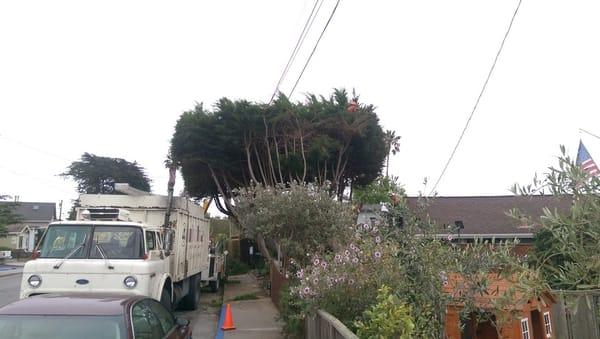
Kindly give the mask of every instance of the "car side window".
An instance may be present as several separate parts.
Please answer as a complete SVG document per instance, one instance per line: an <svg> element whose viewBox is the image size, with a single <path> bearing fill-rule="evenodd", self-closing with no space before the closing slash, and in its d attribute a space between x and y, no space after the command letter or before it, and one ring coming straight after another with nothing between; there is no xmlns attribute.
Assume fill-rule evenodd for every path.
<svg viewBox="0 0 600 339"><path fill-rule="evenodd" d="M162 338L165 333L160 322L149 306L144 302L137 302L132 309L132 326L134 330L135 339L151 339Z"/></svg>
<svg viewBox="0 0 600 339"><path fill-rule="evenodd" d="M146 243L147 249L148 251L157 249L156 248L156 245L155 232L147 231L146 234Z"/></svg>
<svg viewBox="0 0 600 339"><path fill-rule="evenodd" d="M147 302L161 324L163 332L166 334L170 332L174 328L176 324L175 319L172 313L168 311L165 307L158 302L154 300L147 300Z"/></svg>

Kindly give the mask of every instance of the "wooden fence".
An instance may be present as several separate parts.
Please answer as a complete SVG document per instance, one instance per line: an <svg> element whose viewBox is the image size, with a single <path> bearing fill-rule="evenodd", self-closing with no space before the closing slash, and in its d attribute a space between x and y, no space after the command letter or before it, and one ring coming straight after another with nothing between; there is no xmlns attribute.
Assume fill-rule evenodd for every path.
<svg viewBox="0 0 600 339"><path fill-rule="evenodd" d="M353 333L342 323L336 318L330 314L322 310L318 310L315 315L307 318L305 325L306 332L305 339L358 339L358 337Z"/></svg>
<svg viewBox="0 0 600 339"><path fill-rule="evenodd" d="M270 278L270 295L272 301L279 310L280 306L279 300L281 291L287 280L283 272L281 272L280 267L275 261L271 261L269 270Z"/></svg>
<svg viewBox="0 0 600 339"><path fill-rule="evenodd" d="M600 339L600 290L594 291L553 291L558 300L552 307L552 311L554 323L554 333L553 338L576 339L582 338L589 339Z"/></svg>

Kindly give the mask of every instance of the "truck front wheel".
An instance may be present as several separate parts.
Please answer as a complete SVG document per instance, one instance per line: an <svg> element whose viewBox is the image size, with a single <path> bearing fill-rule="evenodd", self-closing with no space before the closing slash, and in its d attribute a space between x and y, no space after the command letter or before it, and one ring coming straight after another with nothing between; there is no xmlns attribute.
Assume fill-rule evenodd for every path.
<svg viewBox="0 0 600 339"><path fill-rule="evenodd" d="M201 280L198 274L194 276L190 277L190 282L189 293L183 298L181 303L182 309L187 310L195 310L199 307L201 288Z"/></svg>
<svg viewBox="0 0 600 339"><path fill-rule="evenodd" d="M172 306L171 297L169 292L165 287L162 291L161 296L160 303L168 309L168 310L172 310Z"/></svg>
<svg viewBox="0 0 600 339"><path fill-rule="evenodd" d="M212 292L218 292L220 288L221 278L221 273L218 273L216 280L212 281L209 282L209 286Z"/></svg>

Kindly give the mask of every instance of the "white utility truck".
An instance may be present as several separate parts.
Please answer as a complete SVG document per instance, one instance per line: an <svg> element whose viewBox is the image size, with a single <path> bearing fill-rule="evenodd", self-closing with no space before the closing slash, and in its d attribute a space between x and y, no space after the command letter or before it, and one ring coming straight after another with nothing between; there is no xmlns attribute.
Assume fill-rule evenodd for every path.
<svg viewBox="0 0 600 339"><path fill-rule="evenodd" d="M28 261L23 268L20 298L26 298L35 294L70 292L95 293L125 293L149 296L172 308L179 306L185 309L194 309L198 307L202 282L209 282L213 289L218 286L222 273L222 258L209 258L209 222L204 216L204 209L187 198L155 195L134 189L125 184L116 184L116 190L127 194L81 194L76 220L54 222L49 225L34 253L35 259Z"/></svg>

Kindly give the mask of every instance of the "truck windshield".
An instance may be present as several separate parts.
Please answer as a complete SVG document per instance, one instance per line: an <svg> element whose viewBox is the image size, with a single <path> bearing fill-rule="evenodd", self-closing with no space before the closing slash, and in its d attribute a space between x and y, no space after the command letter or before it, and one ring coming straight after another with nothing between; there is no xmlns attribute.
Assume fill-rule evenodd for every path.
<svg viewBox="0 0 600 339"><path fill-rule="evenodd" d="M96 259L101 258L103 253L108 259L137 259L143 257L142 232L139 227L118 226L96 226L94 230L93 241L90 257Z"/></svg>
<svg viewBox="0 0 600 339"><path fill-rule="evenodd" d="M144 253L142 232L141 228L133 226L103 226L81 225L51 225L39 246L40 252L40 258L64 258L69 255L72 251L76 251L69 258L73 259L80 258L105 259L104 256L108 259L138 259L143 258Z"/></svg>
<svg viewBox="0 0 600 339"><path fill-rule="evenodd" d="M58 225L56 226L50 226L40 245L40 257L49 258L63 258L78 248L71 256L71 258L83 258L87 255L89 244L86 240L91 238L89 236L93 226L73 225Z"/></svg>

